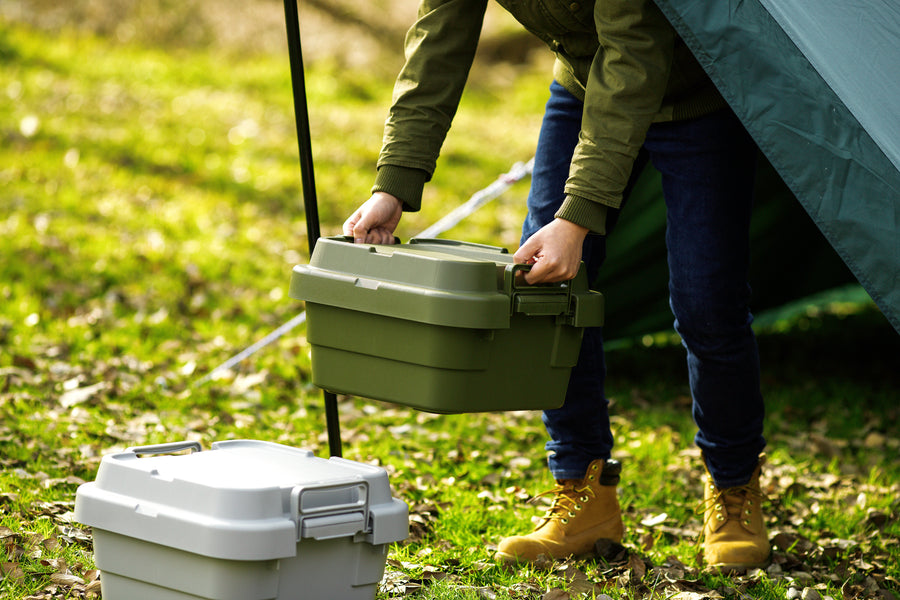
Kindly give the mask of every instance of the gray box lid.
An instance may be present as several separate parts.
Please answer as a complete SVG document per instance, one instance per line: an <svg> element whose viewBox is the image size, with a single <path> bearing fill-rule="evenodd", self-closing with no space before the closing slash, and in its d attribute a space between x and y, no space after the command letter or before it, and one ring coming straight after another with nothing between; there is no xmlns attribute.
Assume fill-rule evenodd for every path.
<svg viewBox="0 0 900 600"><path fill-rule="evenodd" d="M298 542L345 537L375 545L400 541L408 536L408 509L405 503L392 497L385 469L339 458L319 459L309 451L262 441L236 440L215 442L209 451L201 451L199 444L187 442L135 448L103 457L95 481L80 486L76 495L75 520L86 525L209 557L239 560L265 560L296 556ZM191 454L164 454L186 449L192 450Z"/></svg>

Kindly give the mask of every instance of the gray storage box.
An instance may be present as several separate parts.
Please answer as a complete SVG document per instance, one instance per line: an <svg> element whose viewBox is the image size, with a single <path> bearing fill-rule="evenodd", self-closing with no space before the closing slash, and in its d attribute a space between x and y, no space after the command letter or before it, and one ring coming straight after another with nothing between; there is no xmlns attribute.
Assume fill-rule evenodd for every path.
<svg viewBox="0 0 900 600"><path fill-rule="evenodd" d="M383 575L388 544L405 539L408 534L408 509L405 503L392 497L386 470L340 458L318 459L308 451L261 441L239 440L215 442L210 451L201 451L199 444L187 442L135 448L103 458L95 481L81 485L76 494L75 520L93 528L95 560L101 572L103 600L372 600ZM171 454L189 448L190 454Z"/></svg>

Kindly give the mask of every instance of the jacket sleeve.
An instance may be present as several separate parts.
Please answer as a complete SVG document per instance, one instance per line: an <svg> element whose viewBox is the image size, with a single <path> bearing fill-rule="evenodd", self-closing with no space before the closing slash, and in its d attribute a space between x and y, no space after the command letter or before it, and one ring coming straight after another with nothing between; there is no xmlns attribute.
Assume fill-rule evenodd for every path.
<svg viewBox="0 0 900 600"><path fill-rule="evenodd" d="M385 125L383 143L377 165L378 173L373 191L386 191L400 198L406 210L419 210L423 185L433 174L437 158L458 106L474 57L481 31L487 0L423 0L419 7L417 20L408 32L406 39L406 61L395 83L392 105Z"/></svg>
<svg viewBox="0 0 900 600"><path fill-rule="evenodd" d="M633 165L650 125L661 106L669 80L676 33L652 0L599 0L595 3L594 16L600 46L593 60L585 89L585 104L579 141L574 154L565 190L567 197L557 215L602 234L607 207L619 208Z"/></svg>

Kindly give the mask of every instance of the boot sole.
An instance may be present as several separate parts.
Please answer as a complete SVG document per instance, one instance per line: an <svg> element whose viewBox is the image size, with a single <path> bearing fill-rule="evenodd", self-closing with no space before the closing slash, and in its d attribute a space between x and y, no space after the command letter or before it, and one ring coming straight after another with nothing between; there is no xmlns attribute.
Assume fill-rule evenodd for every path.
<svg viewBox="0 0 900 600"><path fill-rule="evenodd" d="M555 559L550 558L543 554L538 555L536 558L531 559L521 558L515 555L500 552L494 554L494 560L505 566L517 566L543 564L551 564Z"/></svg>
<svg viewBox="0 0 900 600"><path fill-rule="evenodd" d="M724 563L709 565L706 569L711 571L726 574L745 571L753 569L764 569L769 566L770 561L767 561L759 563Z"/></svg>
<svg viewBox="0 0 900 600"><path fill-rule="evenodd" d="M536 558L532 559L521 558L517 556L502 552L495 552L494 560L506 566L529 565L540 565L544 564L551 565L556 562L572 559L577 560L593 558L597 558L598 554L594 552L590 552L576 555L568 555L564 557L558 558L549 557L545 554L539 554Z"/></svg>

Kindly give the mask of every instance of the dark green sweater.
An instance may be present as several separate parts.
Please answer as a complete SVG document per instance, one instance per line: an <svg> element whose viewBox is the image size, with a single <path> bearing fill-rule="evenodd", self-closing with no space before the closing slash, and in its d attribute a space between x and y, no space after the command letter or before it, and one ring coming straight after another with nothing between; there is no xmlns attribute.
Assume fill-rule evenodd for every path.
<svg viewBox="0 0 900 600"><path fill-rule="evenodd" d="M557 56L553 77L585 103L580 141L575 150L566 187L566 200L556 216L589 228L596 233L605 233L606 207L618 208L634 161L652 122L693 118L725 106L725 102L652 0L498 0L523 26L548 44ZM403 200L406 210L419 210L424 183L431 178L439 152L458 105L478 43L487 0L422 0L417 20L406 36L406 63L397 79L373 191L386 191Z"/></svg>

